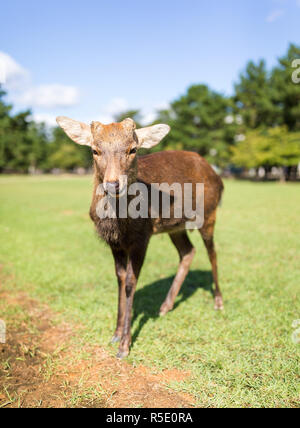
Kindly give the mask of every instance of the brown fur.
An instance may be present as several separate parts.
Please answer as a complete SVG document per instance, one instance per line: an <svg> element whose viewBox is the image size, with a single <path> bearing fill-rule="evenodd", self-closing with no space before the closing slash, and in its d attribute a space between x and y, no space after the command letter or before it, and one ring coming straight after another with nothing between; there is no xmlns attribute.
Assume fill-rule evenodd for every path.
<svg viewBox="0 0 300 428"><path fill-rule="evenodd" d="M147 185L150 194L150 184L154 184L193 183L193 208L195 209L196 183L204 183L204 223L200 230L212 267L212 271L215 284L215 309L223 309L223 303L218 281L217 263L213 237L216 218L216 212L223 190L223 182L206 161L196 153L180 151L169 151L137 157L135 151L145 143L145 147L153 147L169 130L166 124L135 131L135 124L130 118L122 122L104 125L96 121L90 126L60 116L58 123L76 143L86 145L90 145L94 154L94 187L90 215L95 224L98 234L110 245L114 259L119 288L119 299L117 325L113 342L120 341L118 357L128 356L131 340L130 328L133 300L137 282L151 236L156 233L168 233L179 254L180 262L177 273L169 292L160 309L160 315L164 315L173 308L175 299L187 274L195 253L194 249L188 237L185 225L188 219L184 217L177 219L174 215L174 198L171 197L171 217L166 219L159 212L159 218L135 219L101 219L97 216L96 207L102 196L97 193L97 186L117 183L119 187L124 189L121 177L128 176L128 186L138 181Z"/></svg>
<svg viewBox="0 0 300 428"><path fill-rule="evenodd" d="M96 194L96 188L101 182L101 175L97 174L98 170L95 165L95 188L90 213L99 234L111 247L115 260L119 286L119 305L117 326L113 341L121 340L118 356L122 357L128 355L131 338L130 333L130 321L131 316L128 312L132 306L132 300L129 308L125 300L133 296L140 269L141 269L149 239L155 233L169 233L172 241L178 250L181 262L179 269L169 293L159 312L163 315L173 308L175 299L186 276L195 253L194 249L188 238L185 228L186 219L162 219L110 219L100 220L96 214L96 208L99 198ZM207 249L213 268L213 275L216 286L216 309L222 309L223 305L221 294L218 284L216 257L213 242L213 234L217 207L220 201L223 190L223 183L207 162L196 153L168 151L139 157L131 166L131 183L134 176L137 181L147 184L167 182L169 185L175 182L184 183L204 183L205 189L205 223L200 231ZM134 258L134 254L139 254L138 263L135 276L133 275L131 258Z"/></svg>
<svg viewBox="0 0 300 428"><path fill-rule="evenodd" d="M138 181L146 184L167 182L169 185L175 182L184 183L203 183L205 187L205 220L209 219L219 204L223 190L223 184L220 178L205 160L197 154L192 152L166 151L140 157L137 159L137 163L134 163L131 173ZM161 218L157 219L104 219L100 220L96 213L96 207L101 196L96 196L96 190L98 185L102 183L101 176L97 174L98 170L96 165L95 170L95 178L93 199L90 211L90 215L96 226L100 236L109 244L126 250L127 247L131 245L131 241L135 241L140 233L146 230L150 234L167 232L171 233L175 227L184 226L187 219L173 219L175 218L165 219Z"/></svg>

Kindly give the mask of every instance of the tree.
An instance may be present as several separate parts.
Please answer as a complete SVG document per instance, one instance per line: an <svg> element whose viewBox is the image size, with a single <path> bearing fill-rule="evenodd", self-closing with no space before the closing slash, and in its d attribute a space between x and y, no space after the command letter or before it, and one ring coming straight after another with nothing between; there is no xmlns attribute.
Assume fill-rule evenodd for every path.
<svg viewBox="0 0 300 428"><path fill-rule="evenodd" d="M264 167L268 169L273 166L288 167L296 165L300 162L300 132L296 133L289 132L286 126L271 128L264 130L252 130L247 133L245 140L232 147L232 162L236 165L249 169L250 168L255 168Z"/></svg>
<svg viewBox="0 0 300 428"><path fill-rule="evenodd" d="M261 60L257 65L251 61L247 64L245 72L240 75L239 81L235 86L235 92L234 99L236 108L241 116L246 127L252 129L262 126L273 126L278 122L279 108L274 105L272 97L272 87L270 83L269 73L266 69L265 61Z"/></svg>
<svg viewBox="0 0 300 428"><path fill-rule="evenodd" d="M21 172L27 172L30 167L35 168L41 166L47 154L47 139L43 128L35 124L32 120L30 111L21 112L15 115L11 115L12 106L5 104L3 99L5 94L2 90L0 93L0 170L9 170Z"/></svg>
<svg viewBox="0 0 300 428"><path fill-rule="evenodd" d="M290 131L300 131L300 84L296 84L292 79L292 76L296 69L292 66L295 59L300 59L300 47L295 45L291 44L286 55L279 60L279 65L273 69L270 80L270 84L272 88L272 100L279 114L278 124L285 124Z"/></svg>
<svg viewBox="0 0 300 428"><path fill-rule="evenodd" d="M27 160L29 168L33 171L37 169L43 170L47 169L47 163L49 152L49 140L47 130L45 124L38 124L31 120L27 129L28 141L29 150Z"/></svg>
<svg viewBox="0 0 300 428"><path fill-rule="evenodd" d="M49 145L49 157L47 163L48 169L59 168L65 170L71 170L77 167L88 168L92 165L92 157L90 148L85 146L80 147L73 142L69 139L61 128L58 127L53 130L53 135L51 141Z"/></svg>
<svg viewBox="0 0 300 428"><path fill-rule="evenodd" d="M164 140L160 147L176 149L184 149L196 151L210 161L221 166L225 164L228 160L229 152L227 146L234 143L234 137L236 133L237 125L235 118L232 100L227 98L220 94L211 90L206 85L194 85L187 89L187 93L171 103L170 110L160 111L157 121L167 123L171 126L172 130L171 134Z"/></svg>
<svg viewBox="0 0 300 428"><path fill-rule="evenodd" d="M234 98L236 106L243 118L246 128L255 129L261 127L270 127L286 125L290 131L295 131L300 130L300 84L293 83L292 76L295 70L293 67L293 61L300 58L300 48L295 45L291 44L286 55L279 59L279 64L270 71L266 70L266 64L262 59L257 65L251 61L247 64L245 72L240 75L239 81L235 86L235 94Z"/></svg>
<svg viewBox="0 0 300 428"><path fill-rule="evenodd" d="M257 63L250 61L236 83L234 96L226 97L202 84L190 86L184 94L173 101L168 109L158 111L156 123L168 123L173 131L153 151L168 149L182 149L196 151L211 163L220 167L225 167L233 163L246 168L281 166L295 169L299 161L300 109L300 84L293 83L292 76L295 71L293 65L294 59L300 59L300 46L290 45L287 53L272 70L268 70L263 59ZM12 106L4 101L5 93L0 89L0 172L5 171L27 172L36 169L48 171L54 168L69 170L79 167L89 168L91 164L91 152L89 148L76 146L60 128L55 128L50 132L46 126L37 124L32 120L30 110L13 114ZM120 122L130 116L136 123L138 128L142 127L142 117L139 109L118 113L113 120Z"/></svg>
<svg viewBox="0 0 300 428"><path fill-rule="evenodd" d="M9 114L11 110L12 107L5 104L3 99L6 93L2 90L0 85L0 172L4 169L7 162L7 136L9 128L10 122L10 118Z"/></svg>

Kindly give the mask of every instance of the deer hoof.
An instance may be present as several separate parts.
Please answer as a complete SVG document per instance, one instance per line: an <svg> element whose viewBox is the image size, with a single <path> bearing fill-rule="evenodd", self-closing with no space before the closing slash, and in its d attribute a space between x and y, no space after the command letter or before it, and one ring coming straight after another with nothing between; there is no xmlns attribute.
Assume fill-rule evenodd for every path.
<svg viewBox="0 0 300 428"><path fill-rule="evenodd" d="M127 357L129 355L129 351L120 351L118 352L116 357L119 359L123 359Z"/></svg>
<svg viewBox="0 0 300 428"><path fill-rule="evenodd" d="M170 308L167 304L163 304L160 309L159 316L164 316L173 308Z"/></svg>
<svg viewBox="0 0 300 428"><path fill-rule="evenodd" d="M215 299L215 305L214 309L220 311L224 310L223 300L221 296L216 296Z"/></svg>
<svg viewBox="0 0 300 428"><path fill-rule="evenodd" d="M116 334L112 337L111 341L111 345L112 344L119 342L120 342L121 338L117 335Z"/></svg>

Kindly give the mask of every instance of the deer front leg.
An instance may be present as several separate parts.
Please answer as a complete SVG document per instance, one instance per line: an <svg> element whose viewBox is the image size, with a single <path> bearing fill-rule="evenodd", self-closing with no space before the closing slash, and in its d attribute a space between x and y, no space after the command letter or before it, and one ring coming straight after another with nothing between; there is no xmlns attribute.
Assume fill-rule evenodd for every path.
<svg viewBox="0 0 300 428"><path fill-rule="evenodd" d="M129 259L127 267L127 272L125 288L126 302L124 325L121 341L118 352L117 357L121 359L128 356L130 348L131 342L131 327L132 309L134 296L137 282L141 268L143 264L148 243L148 242L142 247L136 248L129 253Z"/></svg>
<svg viewBox="0 0 300 428"><path fill-rule="evenodd" d="M118 280L118 310L117 323L116 330L112 339L110 343L115 343L121 341L122 334L124 327L125 318L126 300L125 288L126 286L126 277L127 261L128 257L125 251L112 249L113 257L114 255L116 273Z"/></svg>

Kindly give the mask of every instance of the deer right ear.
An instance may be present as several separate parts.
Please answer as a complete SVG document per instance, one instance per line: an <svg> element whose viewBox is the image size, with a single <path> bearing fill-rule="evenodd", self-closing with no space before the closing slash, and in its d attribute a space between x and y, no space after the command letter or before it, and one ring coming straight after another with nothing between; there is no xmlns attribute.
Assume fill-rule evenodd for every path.
<svg viewBox="0 0 300 428"><path fill-rule="evenodd" d="M162 124L157 124L159 125L154 125L149 127L137 129L135 132L138 138L139 143L139 147L149 149L155 146L169 133L171 129L168 125Z"/></svg>
<svg viewBox="0 0 300 428"><path fill-rule="evenodd" d="M71 139L78 144L83 145L91 146L93 138L90 126L84 123L77 121L71 119L63 116L55 118L58 124L64 131L68 136Z"/></svg>

